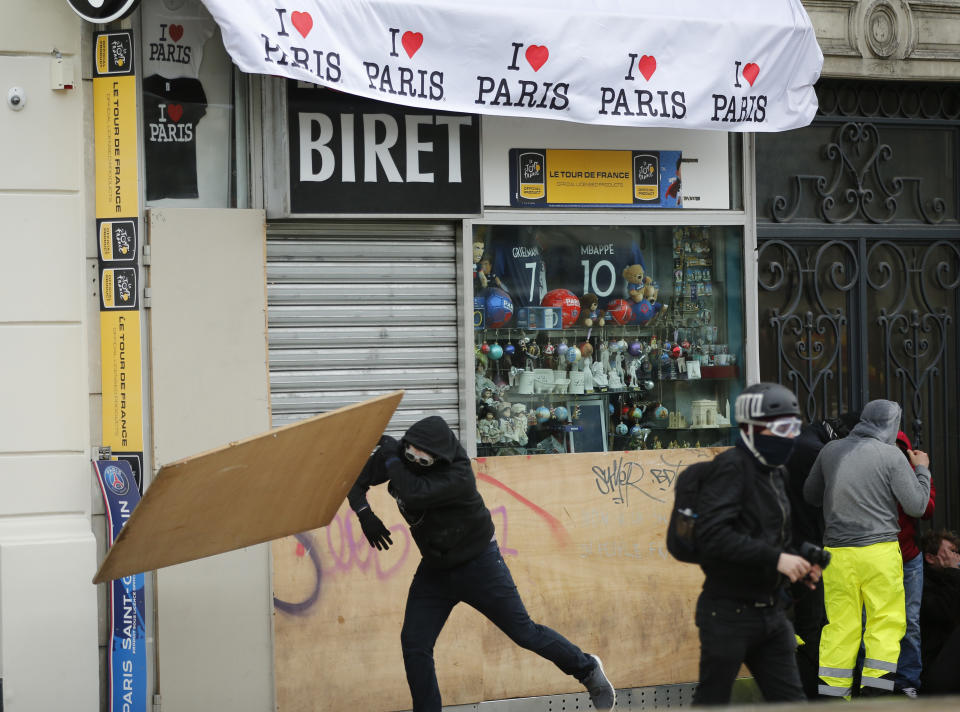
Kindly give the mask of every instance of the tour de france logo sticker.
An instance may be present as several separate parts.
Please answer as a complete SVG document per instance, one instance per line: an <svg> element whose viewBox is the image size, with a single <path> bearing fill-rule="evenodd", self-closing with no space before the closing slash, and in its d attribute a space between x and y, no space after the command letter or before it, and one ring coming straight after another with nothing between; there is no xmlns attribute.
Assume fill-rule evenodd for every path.
<svg viewBox="0 0 960 712"><path fill-rule="evenodd" d="M96 39L95 62L95 76L133 74L133 65L132 38L129 32L99 34Z"/></svg>
<svg viewBox="0 0 960 712"><path fill-rule="evenodd" d="M110 268L103 270L101 282L101 308L105 310L116 309L135 309L137 304L137 284L135 268Z"/></svg>
<svg viewBox="0 0 960 712"><path fill-rule="evenodd" d="M104 262L131 262L135 260L137 255L137 235L136 220L121 220L117 221L103 220L98 222L100 257Z"/></svg>
<svg viewBox="0 0 960 712"><path fill-rule="evenodd" d="M545 157L543 153L535 152L523 152L518 157L519 193L521 198L532 200L544 199L545 195Z"/></svg>
<svg viewBox="0 0 960 712"><path fill-rule="evenodd" d="M651 154L639 154L634 157L634 195L636 200L644 202L659 202L659 183L660 177L659 156Z"/></svg>

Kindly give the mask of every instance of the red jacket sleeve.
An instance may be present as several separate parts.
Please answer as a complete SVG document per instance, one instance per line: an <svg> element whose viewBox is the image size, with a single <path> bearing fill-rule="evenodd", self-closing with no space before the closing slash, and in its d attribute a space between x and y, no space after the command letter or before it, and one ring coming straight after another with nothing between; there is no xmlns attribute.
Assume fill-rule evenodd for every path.
<svg viewBox="0 0 960 712"><path fill-rule="evenodd" d="M924 520L929 520L933 518L935 506L935 498L936 492L932 475L931 472L930 487L930 495L928 505L921 518Z"/></svg>

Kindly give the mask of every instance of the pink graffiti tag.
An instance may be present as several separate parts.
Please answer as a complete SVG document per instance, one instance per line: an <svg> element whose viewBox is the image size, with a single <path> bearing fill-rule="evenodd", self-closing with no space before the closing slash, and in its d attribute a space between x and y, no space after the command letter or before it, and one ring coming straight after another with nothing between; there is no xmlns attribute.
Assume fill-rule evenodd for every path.
<svg viewBox="0 0 960 712"><path fill-rule="evenodd" d="M476 472L477 479L493 485L505 491L534 512L545 521L562 547L570 545L570 536L561 522L554 516L525 497L493 477L483 472ZM478 458L477 462L482 467L486 467L485 458Z"/></svg>
<svg viewBox="0 0 960 712"><path fill-rule="evenodd" d="M491 517L502 516L502 528L497 526L497 530L503 533L498 536L500 555L509 556L517 556L519 552L515 549L511 548L507 546L508 530L508 515L506 507L502 505L501 506L490 510Z"/></svg>
<svg viewBox="0 0 960 712"><path fill-rule="evenodd" d="M344 518L339 515L325 528L329 553L334 562L334 571L346 572L355 567L365 573L373 563L378 580L389 580L404 565L410 550L410 531L402 524L396 524L389 528L393 535L394 543L391 549L402 546L402 552L397 560L389 567L383 568L380 561L380 552L367 542L361 531L358 539L352 522L358 521L352 512ZM334 543L333 530L335 526L339 535L339 547Z"/></svg>
<svg viewBox="0 0 960 712"><path fill-rule="evenodd" d="M346 516L336 515L330 525L325 527L328 552L334 565L326 571L327 575L335 573L345 574L355 569L365 573L373 566L378 580L383 581L391 579L404 565L410 552L412 535L404 524L396 524L390 527L394 543L391 549L403 547L402 552L393 564L384 568L380 560L381 552L369 545L359 528L354 526L357 517L352 512ZM308 596L301 601L289 602L274 596L274 604L278 610L295 615L305 615L319 598L323 569L311 532L295 535L296 544L293 552L299 559L308 556L314 567L316 576L314 588ZM498 538L501 554L507 556L517 556L519 552L508 546L508 511L504 505L491 509L491 516L500 520L501 525L496 528L502 533Z"/></svg>

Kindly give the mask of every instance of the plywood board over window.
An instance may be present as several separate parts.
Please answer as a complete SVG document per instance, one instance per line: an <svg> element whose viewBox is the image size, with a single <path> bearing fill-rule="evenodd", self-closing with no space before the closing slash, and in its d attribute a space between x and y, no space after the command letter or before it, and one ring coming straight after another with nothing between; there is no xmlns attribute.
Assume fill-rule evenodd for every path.
<svg viewBox="0 0 960 712"><path fill-rule="evenodd" d="M620 688L696 681L699 651L693 611L703 578L698 567L675 562L665 550L665 534L676 476L687 463L713 457L721 448L570 455L498 457L473 461L478 485L495 523L499 545L532 619L561 633L586 652L599 654L614 685ZM376 487L367 495L372 507L392 531L393 546L384 552L369 548L354 514L344 505L326 528L276 541L273 545L275 608L275 680L279 710L313 710L318 705L372 712L410 708L399 639L407 590L420 557L407 526L384 487ZM444 705L583 691L578 682L538 656L520 648L472 608L457 605L435 647L438 674Z"/></svg>

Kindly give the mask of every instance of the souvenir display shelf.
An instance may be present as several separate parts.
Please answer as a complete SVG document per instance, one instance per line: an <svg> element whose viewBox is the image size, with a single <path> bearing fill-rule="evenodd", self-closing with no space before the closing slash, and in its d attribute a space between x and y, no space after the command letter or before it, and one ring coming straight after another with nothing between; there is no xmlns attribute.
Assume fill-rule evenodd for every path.
<svg viewBox="0 0 960 712"><path fill-rule="evenodd" d="M656 299L660 287L642 293L643 299L608 301L608 310L592 310L585 319L582 313L572 320L562 304L556 316L531 309L505 322L502 314L482 313L478 321L497 327L476 329L476 375L477 443L479 456L720 446L732 444L737 430L731 421L731 405L742 383L739 360L740 346L726 343L725 319L714 317L724 311L713 304L724 296L724 284L718 284L710 240L688 230L676 230L672 246L673 279L662 303ZM643 323L635 323L640 308L645 309ZM565 328L546 329L537 327L562 323Z"/></svg>

